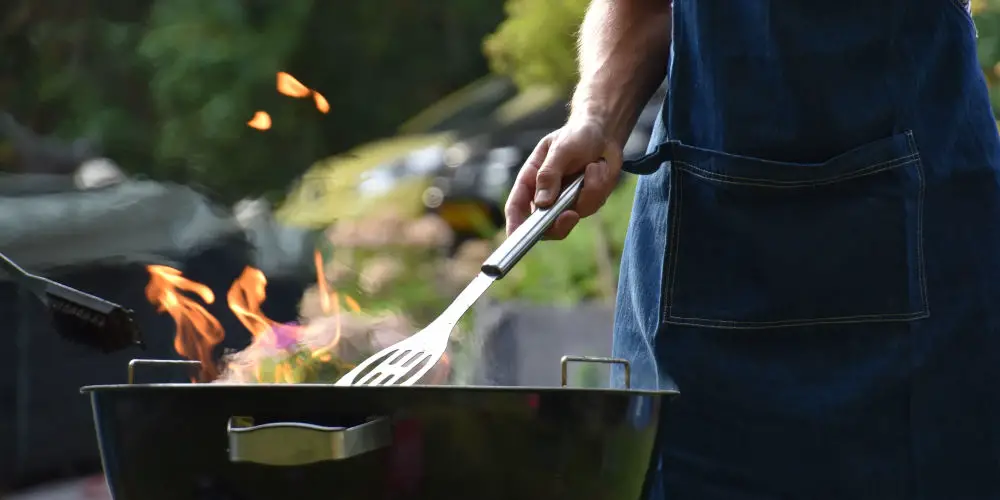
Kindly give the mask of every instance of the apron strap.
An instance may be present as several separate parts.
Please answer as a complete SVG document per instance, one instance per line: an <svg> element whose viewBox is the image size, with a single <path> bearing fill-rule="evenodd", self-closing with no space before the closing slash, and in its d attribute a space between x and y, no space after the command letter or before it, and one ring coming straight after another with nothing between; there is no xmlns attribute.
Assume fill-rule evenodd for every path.
<svg viewBox="0 0 1000 500"><path fill-rule="evenodd" d="M656 172L663 163L671 161L673 157L674 147L678 141L668 141L656 145L652 151L637 159L624 161L622 166L622 170L637 175L647 175Z"/></svg>

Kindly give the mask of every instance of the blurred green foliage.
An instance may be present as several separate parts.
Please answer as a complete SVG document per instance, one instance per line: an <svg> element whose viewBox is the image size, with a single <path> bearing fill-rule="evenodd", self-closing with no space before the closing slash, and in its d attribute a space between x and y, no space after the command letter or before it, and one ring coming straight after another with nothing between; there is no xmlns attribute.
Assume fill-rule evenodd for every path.
<svg viewBox="0 0 1000 500"><path fill-rule="evenodd" d="M262 0L139 0L121 3L92 0L0 0L0 107L36 131L69 138L83 136L100 141L108 155L134 173L203 186L226 201L283 189L313 162L374 137L390 135L403 120L430 103L487 72L480 41L502 20L502 0L318 2L313 0L274 2ZM285 70L327 97L332 109L328 116L317 112L310 99L290 99L275 92L275 73ZM245 125L257 109L270 113L274 127L263 133Z"/></svg>
<svg viewBox="0 0 1000 500"><path fill-rule="evenodd" d="M505 278L496 283L491 290L491 296L501 300L520 299L540 303L569 305L585 301L613 301L618 278L617 273L623 249L634 194L636 177L629 175L597 214L581 221L565 240L554 242L541 242L532 249ZM606 276L601 271L601 261L609 262L612 275Z"/></svg>
<svg viewBox="0 0 1000 500"><path fill-rule="evenodd" d="M1000 70L1000 0L973 0L972 5L975 23L978 31L978 57L989 87L990 86L991 103L995 115L1000 109Z"/></svg>
<svg viewBox="0 0 1000 500"><path fill-rule="evenodd" d="M578 30L590 0L507 0L506 5L507 18L496 31L485 40L484 47L492 69L496 72L510 76L518 85L525 87L538 84L553 85L567 92L575 85L577 77L576 60L576 43Z"/></svg>

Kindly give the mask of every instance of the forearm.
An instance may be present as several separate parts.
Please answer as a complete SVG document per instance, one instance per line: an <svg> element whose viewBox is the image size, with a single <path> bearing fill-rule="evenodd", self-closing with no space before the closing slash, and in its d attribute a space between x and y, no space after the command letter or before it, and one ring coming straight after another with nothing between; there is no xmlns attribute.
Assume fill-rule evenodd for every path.
<svg viewBox="0 0 1000 500"><path fill-rule="evenodd" d="M580 80L572 98L571 120L586 119L599 121L618 144L624 144L635 124L642 106L647 102L666 74L671 36L671 2L667 0L593 0L581 26L579 49L579 64Z"/></svg>

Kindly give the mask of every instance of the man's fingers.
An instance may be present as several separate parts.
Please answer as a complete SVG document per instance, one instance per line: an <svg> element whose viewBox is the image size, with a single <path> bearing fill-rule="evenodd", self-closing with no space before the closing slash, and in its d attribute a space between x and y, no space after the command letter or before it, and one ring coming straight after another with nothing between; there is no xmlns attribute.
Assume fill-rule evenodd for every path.
<svg viewBox="0 0 1000 500"><path fill-rule="evenodd" d="M533 188L526 186L520 182L516 182L507 200L505 207L506 231L508 235L523 223L532 210L532 200L534 193Z"/></svg>
<svg viewBox="0 0 1000 500"><path fill-rule="evenodd" d="M555 222L545 234L545 239L552 240L560 240L565 238L572 230L580 220L580 216L576 211L568 210L560 214L557 218Z"/></svg>
<svg viewBox="0 0 1000 500"><path fill-rule="evenodd" d="M609 160L594 161L599 154L593 147L600 143L598 135L584 127L579 130L572 129L567 132L563 129L544 138L536 147L520 171L506 205L507 231L508 236L527 219L534 207L545 208L553 204L560 194L565 177L569 177L583 170L585 178L583 188L573 210L561 215L546 234L547 239L562 239L568 234L581 218L594 214L603 204L615 183L621 163L620 153L612 151L604 156ZM559 133L570 134L560 140Z"/></svg>
<svg viewBox="0 0 1000 500"><path fill-rule="evenodd" d="M584 169L584 184L574 208L582 218L589 217L595 213L602 207L617 184L623 160L621 150L612 147L605 149L603 156L600 160L590 163Z"/></svg>
<svg viewBox="0 0 1000 500"><path fill-rule="evenodd" d="M563 177L574 173L568 167L572 159L566 152L566 147L551 148L539 168L536 177L535 193L534 200L535 204L541 207L546 207L550 205L557 199L560 192Z"/></svg>
<svg viewBox="0 0 1000 500"><path fill-rule="evenodd" d="M598 211L603 205L610 193L611 186L613 186L613 179L609 180L615 173L609 170L608 165L603 161L588 164L585 169L583 186L575 204L575 211L582 217L589 217Z"/></svg>
<svg viewBox="0 0 1000 500"><path fill-rule="evenodd" d="M506 203L505 207L506 231L508 235L521 225L534 208L532 205L535 194L536 178L539 167L548 155L550 140L546 138L539 143L525 162L518 174Z"/></svg>

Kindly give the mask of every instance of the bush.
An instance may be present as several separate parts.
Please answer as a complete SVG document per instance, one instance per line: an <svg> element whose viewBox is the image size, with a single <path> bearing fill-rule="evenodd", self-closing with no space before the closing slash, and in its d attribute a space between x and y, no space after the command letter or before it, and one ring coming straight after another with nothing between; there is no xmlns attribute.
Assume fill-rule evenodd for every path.
<svg viewBox="0 0 1000 500"><path fill-rule="evenodd" d="M484 44L484 49L493 72L510 76L521 88L533 85L554 85L567 92L572 89L577 80L576 59L576 45L577 33L590 0L507 0L506 7L508 17L493 34L487 37Z"/></svg>

